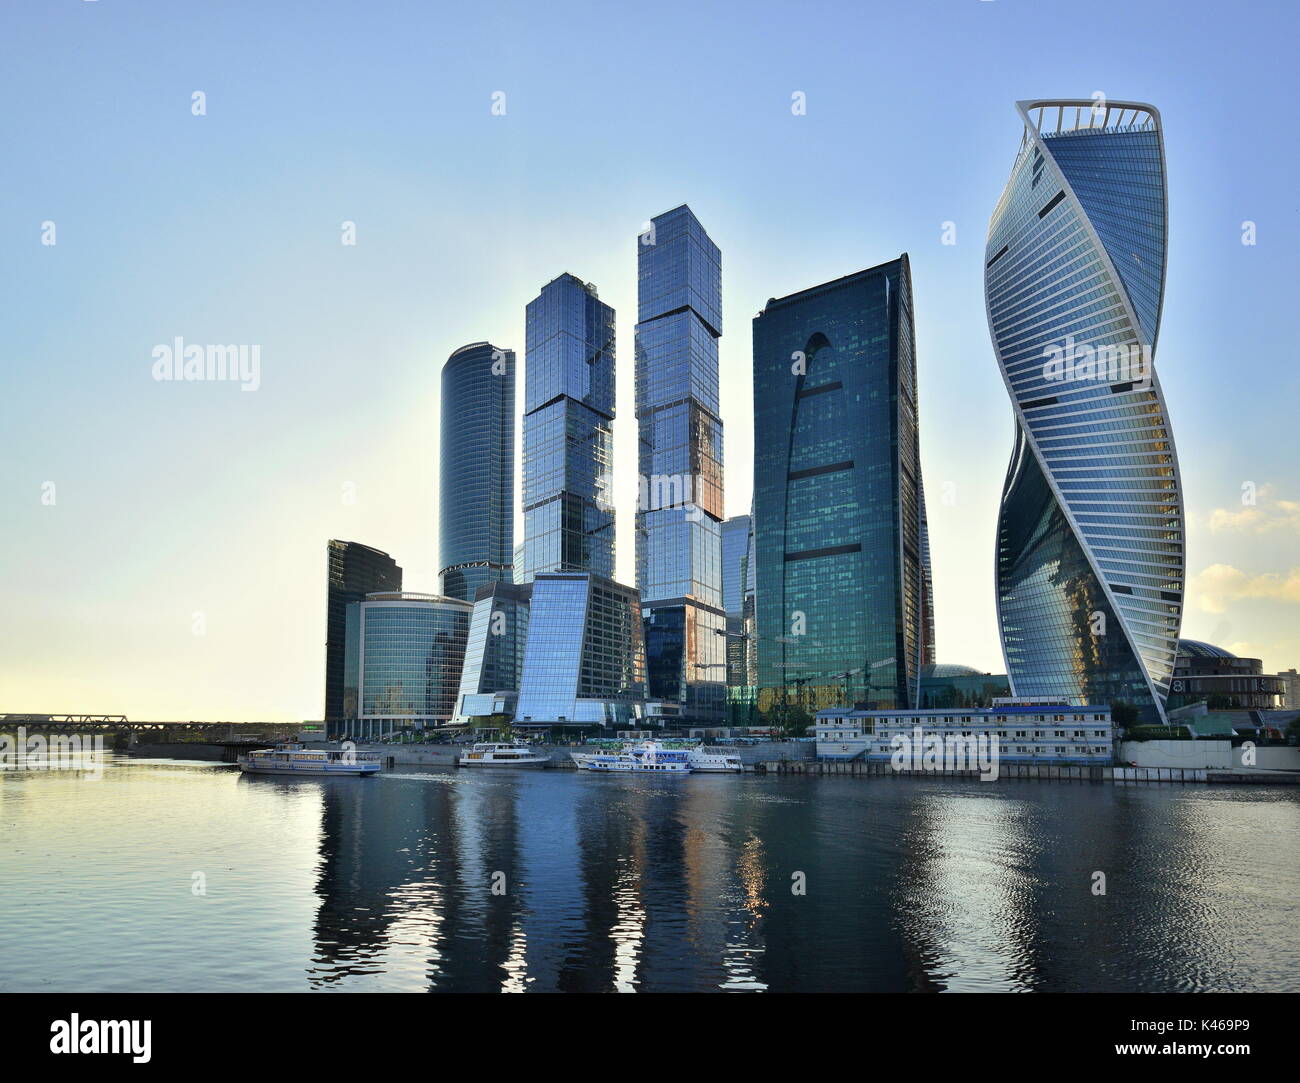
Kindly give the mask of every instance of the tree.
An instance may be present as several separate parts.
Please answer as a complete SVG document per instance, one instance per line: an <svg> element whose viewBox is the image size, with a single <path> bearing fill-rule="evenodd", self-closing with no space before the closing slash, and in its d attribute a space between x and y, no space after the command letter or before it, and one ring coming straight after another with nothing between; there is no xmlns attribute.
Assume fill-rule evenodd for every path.
<svg viewBox="0 0 1300 1083"><path fill-rule="evenodd" d="M1127 729L1136 725L1139 718L1138 709L1132 704L1122 700L1115 700L1111 706L1112 725Z"/></svg>

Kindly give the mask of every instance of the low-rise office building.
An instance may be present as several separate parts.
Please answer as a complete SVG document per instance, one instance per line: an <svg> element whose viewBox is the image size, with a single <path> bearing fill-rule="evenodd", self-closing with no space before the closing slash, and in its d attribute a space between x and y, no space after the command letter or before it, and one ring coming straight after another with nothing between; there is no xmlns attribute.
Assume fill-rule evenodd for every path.
<svg viewBox="0 0 1300 1083"><path fill-rule="evenodd" d="M330 738L374 739L403 730L418 730L448 723L453 714L464 659L472 604L458 599L410 592L369 593L364 600L347 606L344 675L344 718L327 722Z"/></svg>
<svg viewBox="0 0 1300 1083"><path fill-rule="evenodd" d="M610 729L640 727L645 694L645 655L639 591L590 572L540 573L533 579L527 636L514 725L520 728L585 727Z"/></svg>
<svg viewBox="0 0 1300 1083"><path fill-rule="evenodd" d="M890 763L902 742L912 746L929 739L938 738L941 746L954 739L996 741L999 762L1042 764L1109 764L1113 758L1113 732L1110 707L1081 706L1055 701L998 697L989 708L901 710L852 710L829 708L818 712L814 728L818 759Z"/></svg>

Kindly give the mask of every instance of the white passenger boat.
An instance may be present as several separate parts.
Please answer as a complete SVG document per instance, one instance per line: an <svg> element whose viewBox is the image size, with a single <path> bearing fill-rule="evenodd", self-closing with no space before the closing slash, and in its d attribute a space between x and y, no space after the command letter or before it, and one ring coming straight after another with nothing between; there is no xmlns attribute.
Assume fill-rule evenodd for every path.
<svg viewBox="0 0 1300 1083"><path fill-rule="evenodd" d="M239 758L239 765L242 772L253 774L354 776L369 776L379 772L381 764L377 754L359 753L349 749L305 749L299 744L281 744L272 749L255 750Z"/></svg>
<svg viewBox="0 0 1300 1083"><path fill-rule="evenodd" d="M549 761L550 755L525 745L506 743L477 743L467 752L461 755L458 762L460 766L475 767L544 767Z"/></svg>
<svg viewBox="0 0 1300 1083"><path fill-rule="evenodd" d="M698 745L688 751L688 762L693 772L712 773L743 773L743 764L739 756L733 752L712 751Z"/></svg>
<svg viewBox="0 0 1300 1083"><path fill-rule="evenodd" d="M579 769L602 772L645 772L679 774L688 774L691 770L686 750L670 749L653 740L648 740L617 753L604 752L596 753L570 753L571 757Z"/></svg>

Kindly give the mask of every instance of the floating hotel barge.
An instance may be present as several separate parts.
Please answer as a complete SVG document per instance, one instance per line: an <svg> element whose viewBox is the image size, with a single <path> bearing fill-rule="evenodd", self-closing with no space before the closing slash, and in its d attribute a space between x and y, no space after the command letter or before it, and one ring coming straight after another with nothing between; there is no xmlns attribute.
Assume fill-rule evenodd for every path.
<svg viewBox="0 0 1300 1083"><path fill-rule="evenodd" d="M1107 765L1113 763L1114 745L1110 706L1078 706L1056 700L996 697L991 708L949 708L914 710L852 710L829 708L818 712L815 725L817 759L889 763L896 756L895 737L913 741L918 727L924 739L997 739L1000 762L1013 764L1070 765Z"/></svg>

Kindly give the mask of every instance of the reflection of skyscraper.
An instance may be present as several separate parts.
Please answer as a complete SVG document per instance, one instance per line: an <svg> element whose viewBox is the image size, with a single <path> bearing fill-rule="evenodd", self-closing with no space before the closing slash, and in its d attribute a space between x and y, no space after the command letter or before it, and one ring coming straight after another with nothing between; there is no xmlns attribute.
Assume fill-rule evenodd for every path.
<svg viewBox="0 0 1300 1083"><path fill-rule="evenodd" d="M514 407L515 353L481 342L461 347L450 356L442 370L440 447L439 561L442 594L472 602L480 584L512 577L514 493Z"/></svg>
<svg viewBox="0 0 1300 1083"><path fill-rule="evenodd" d="M719 416L718 339L721 333L720 253L690 209L683 205L658 216L638 242L639 321L636 327L636 409L639 428L639 471L641 482L637 518L637 580L645 613L649 697L678 705L682 718L713 722L722 719L726 676L720 523L723 515L722 426Z"/></svg>
<svg viewBox="0 0 1300 1083"><path fill-rule="evenodd" d="M609 578L614 572L614 519L610 491L615 368L615 310L599 301L594 287L567 273L549 282L527 307L523 468L523 507L525 523L522 567L516 569L515 581L525 583L542 571L590 571Z"/></svg>
<svg viewBox="0 0 1300 1083"><path fill-rule="evenodd" d="M770 719L810 713L824 706L871 701L883 708L914 705L921 668L932 656L933 626L928 595L928 546L920 472L911 282L907 255L891 262L770 302L754 321L755 495L758 710Z"/></svg>
<svg viewBox="0 0 1300 1083"><path fill-rule="evenodd" d="M1051 100L1017 103L1024 130L1012 174L989 224L984 287L990 332L1015 415L1017 434L1000 507L997 550L997 600L1003 650L1013 691L1019 696L1067 696L1089 702L1129 701L1151 720L1161 720L1174 667L1184 595L1183 512L1175 447L1158 378L1151 367L1160 321L1166 261L1166 193L1161 123L1155 108L1137 103Z"/></svg>
<svg viewBox="0 0 1300 1083"><path fill-rule="evenodd" d="M344 717L344 661L346 630L346 611L348 604L362 600L367 593L381 591L399 591L402 586L402 570L388 554L360 543L330 539L327 549L327 638L325 719L338 719Z"/></svg>

